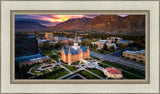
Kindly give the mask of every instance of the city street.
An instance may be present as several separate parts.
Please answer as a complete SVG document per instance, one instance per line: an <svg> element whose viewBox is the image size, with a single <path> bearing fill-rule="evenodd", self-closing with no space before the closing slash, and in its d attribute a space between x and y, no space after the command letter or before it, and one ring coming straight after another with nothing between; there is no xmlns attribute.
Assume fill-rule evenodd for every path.
<svg viewBox="0 0 160 94"><path fill-rule="evenodd" d="M111 55L106 55L92 51L90 53L91 56L99 57L98 58L110 61L111 62L115 62L121 64L123 64L124 66L124 64L129 67L131 66L136 69L143 71L145 71L145 65L137 63L137 62L130 61L123 59L122 58Z"/></svg>

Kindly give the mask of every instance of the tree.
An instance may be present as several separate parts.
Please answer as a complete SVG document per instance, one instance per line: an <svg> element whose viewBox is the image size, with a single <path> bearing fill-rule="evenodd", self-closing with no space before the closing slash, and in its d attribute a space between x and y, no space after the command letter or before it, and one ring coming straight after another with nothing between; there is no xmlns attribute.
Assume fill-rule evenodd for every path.
<svg viewBox="0 0 160 94"><path fill-rule="evenodd" d="M94 44L93 47L95 49L99 46L96 44Z"/></svg>
<svg viewBox="0 0 160 94"><path fill-rule="evenodd" d="M112 46L107 49L112 52L115 51L115 48Z"/></svg>
<svg viewBox="0 0 160 94"><path fill-rule="evenodd" d="M59 42L55 44L55 48L62 48L63 45L65 45L60 42Z"/></svg>
<svg viewBox="0 0 160 94"><path fill-rule="evenodd" d="M50 50L52 48L49 44L48 42L44 43L39 47L43 50Z"/></svg>
<svg viewBox="0 0 160 94"><path fill-rule="evenodd" d="M53 55L49 55L49 57L54 58L52 59L59 57L57 55L51 54Z"/></svg>
<svg viewBox="0 0 160 94"><path fill-rule="evenodd" d="M126 48L128 46L125 44L120 43L120 44L117 45L122 49Z"/></svg>
<svg viewBox="0 0 160 94"><path fill-rule="evenodd" d="M108 51L108 47L107 47L106 43L104 43L103 50Z"/></svg>
<svg viewBox="0 0 160 94"><path fill-rule="evenodd" d="M81 46L89 46L90 45L90 41L86 40L84 40L81 42Z"/></svg>

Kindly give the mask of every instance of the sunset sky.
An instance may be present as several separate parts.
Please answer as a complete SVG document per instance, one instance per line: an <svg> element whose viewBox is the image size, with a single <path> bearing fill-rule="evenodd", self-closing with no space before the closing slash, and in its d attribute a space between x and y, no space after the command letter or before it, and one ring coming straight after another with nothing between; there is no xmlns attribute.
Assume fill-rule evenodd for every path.
<svg viewBox="0 0 160 94"><path fill-rule="evenodd" d="M68 19L77 18L81 18L85 17L89 18L93 18L97 16L100 16L98 15L15 15L15 21L34 21L46 26L53 26L57 24L68 20ZM120 16L124 17L127 15L121 15Z"/></svg>

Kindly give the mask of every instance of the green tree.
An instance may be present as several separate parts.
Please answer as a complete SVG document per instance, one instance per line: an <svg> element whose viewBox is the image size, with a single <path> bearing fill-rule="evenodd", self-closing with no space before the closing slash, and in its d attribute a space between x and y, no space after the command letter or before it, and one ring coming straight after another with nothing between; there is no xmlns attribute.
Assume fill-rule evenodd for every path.
<svg viewBox="0 0 160 94"><path fill-rule="evenodd" d="M115 48L112 46L107 49L112 52L115 51Z"/></svg>
<svg viewBox="0 0 160 94"><path fill-rule="evenodd" d="M106 43L104 43L103 50L108 51L108 47L107 47Z"/></svg>
<svg viewBox="0 0 160 94"><path fill-rule="evenodd" d="M50 50L51 48L51 47L48 42L44 43L39 47L43 50Z"/></svg>
<svg viewBox="0 0 160 94"><path fill-rule="evenodd" d="M60 42L59 42L55 44L55 48L63 48L61 47L65 45Z"/></svg>
<svg viewBox="0 0 160 94"><path fill-rule="evenodd" d="M95 49L99 46L96 44L94 44L93 47Z"/></svg>
<svg viewBox="0 0 160 94"><path fill-rule="evenodd" d="M124 49L128 46L125 44L120 43L120 44L117 45L122 49Z"/></svg>
<svg viewBox="0 0 160 94"><path fill-rule="evenodd" d="M84 40L81 42L81 46L89 46L91 42L87 40Z"/></svg>

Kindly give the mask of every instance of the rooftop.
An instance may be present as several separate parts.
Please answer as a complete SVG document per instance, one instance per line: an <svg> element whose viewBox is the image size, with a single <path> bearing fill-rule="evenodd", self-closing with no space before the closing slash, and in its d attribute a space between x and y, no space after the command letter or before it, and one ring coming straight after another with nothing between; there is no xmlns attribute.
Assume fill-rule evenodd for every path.
<svg viewBox="0 0 160 94"><path fill-rule="evenodd" d="M113 74L121 74L121 71L119 69L112 67L107 67L105 70L110 73Z"/></svg>
<svg viewBox="0 0 160 94"><path fill-rule="evenodd" d="M69 51L69 49L70 49L70 52L72 55L79 54L82 49L83 52L87 52L87 47L85 46L83 47L78 48L80 49L75 50L74 48L65 49L64 50L66 55L68 55Z"/></svg>
<svg viewBox="0 0 160 94"><path fill-rule="evenodd" d="M125 50L127 51L123 51L127 53L138 54L138 52L143 53L145 54L145 50L135 51L131 51Z"/></svg>

